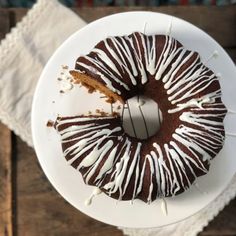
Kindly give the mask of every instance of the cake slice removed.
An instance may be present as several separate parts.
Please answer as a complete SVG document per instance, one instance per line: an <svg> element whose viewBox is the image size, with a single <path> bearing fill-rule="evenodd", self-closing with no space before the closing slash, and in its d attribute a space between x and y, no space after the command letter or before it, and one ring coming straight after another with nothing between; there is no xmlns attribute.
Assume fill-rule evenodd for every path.
<svg viewBox="0 0 236 236"><path fill-rule="evenodd" d="M75 85L77 83L81 83L81 85L87 88L89 93L93 93L94 91L98 91L105 95L108 99L107 98L106 102L111 103L116 103L114 102L119 101L123 104L125 103L121 96L111 90L106 86L97 80L96 80L90 76L82 72L74 70L70 71L70 73L73 77Z"/></svg>

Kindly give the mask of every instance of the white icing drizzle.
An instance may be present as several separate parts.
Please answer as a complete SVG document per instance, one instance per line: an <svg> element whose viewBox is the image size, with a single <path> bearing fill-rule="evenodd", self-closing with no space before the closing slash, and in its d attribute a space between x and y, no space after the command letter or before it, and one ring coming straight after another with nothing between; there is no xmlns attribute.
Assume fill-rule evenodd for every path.
<svg viewBox="0 0 236 236"><path fill-rule="evenodd" d="M203 91L218 79L213 73L209 77L208 74L211 71L200 63L198 54L193 62L180 75L176 76L185 63L191 60L196 53L188 51L182 46L177 46L177 41L169 36L165 36L165 43L161 51L158 51L156 45L160 39L156 35L149 36L139 33L135 33L129 36L118 37L111 37L104 40L103 49L96 47L92 50L92 56L88 55L83 57L92 65L87 65L83 62L77 61L78 66L89 70L97 74L111 90L121 95L121 91L113 83L113 81L128 90L129 90L138 83L137 76L141 75L141 83L144 84L147 82L147 75L146 71L152 75L158 80L162 79L165 88L169 97L169 101L174 104L184 101L184 104L177 104L176 108L168 112L171 113L177 112L188 107L199 106L211 100L207 96L198 99L194 98L195 95ZM214 51L212 55L206 60L208 61L212 58L218 56L218 52ZM127 78L127 74L131 81L130 85L122 79ZM168 31L168 35L170 34L172 26L172 18L170 24ZM163 74L169 66L170 69L163 78ZM177 59L173 62L177 55L178 55ZM157 54L160 55L158 60ZM189 101L185 102L187 98Z"/></svg>
<svg viewBox="0 0 236 236"><path fill-rule="evenodd" d="M95 187L92 193L89 198L85 200L84 204L87 206L91 205L93 198L98 195L102 193L102 192L99 188Z"/></svg>
<svg viewBox="0 0 236 236"><path fill-rule="evenodd" d="M172 30L173 18L172 16L167 30L166 35L171 35Z"/></svg>
<svg viewBox="0 0 236 236"><path fill-rule="evenodd" d="M187 51L183 46L177 46L177 41L169 36L165 36L165 44L161 51L157 51L156 45L160 39L156 36L149 36L139 33L135 33L130 36L118 37L111 37L104 40L104 48L95 47L92 51L96 56L90 54L83 57L91 64L88 66L83 62L77 61L78 66L89 70L97 74L111 90L121 95L121 91L113 83L113 81L129 91L131 87L137 85L137 75L141 75L141 83L144 84L147 82L147 75L146 71L152 75L158 80L162 79L164 83L164 87L169 95L169 99L172 104L175 104L190 98L203 91L213 83L218 78L213 74L210 76L206 75L210 70L204 66L199 62L199 56L197 56L190 66L178 76L176 76L184 64L196 55L194 52ZM184 103L184 105L178 104L178 106L169 113L176 112L190 106L202 104L209 99L207 98L201 102L200 98L197 100L193 98L192 100ZM130 85L122 79L127 78L127 74L131 81ZM218 51L214 51L209 60L218 55ZM167 74L163 78L163 74L169 66L170 68ZM172 23L171 19L169 30L171 32ZM177 59L173 62L177 55L178 55ZM158 60L157 54L160 55Z"/></svg>
<svg viewBox="0 0 236 236"><path fill-rule="evenodd" d="M147 34L146 33L147 22L144 23L143 34Z"/></svg>
<svg viewBox="0 0 236 236"><path fill-rule="evenodd" d="M120 200L125 193L134 171L136 171L135 180L135 187L138 183L139 173L139 167L141 144L142 143L138 142L131 163L128 164L130 157L132 147L131 142L128 137L122 140L123 132L120 132L122 128L118 126L112 129L110 128L109 124L98 125L93 121L97 119L101 120L112 119L111 117L102 117L98 118L90 117L73 117L75 118L58 119L56 127L61 136L62 143L65 144L77 141L64 149L64 156L71 158L67 161L71 164L77 160L83 158L77 166L77 170L81 170L87 167L88 171L84 174L85 182L88 183L91 178L95 176L95 172L98 171L95 181L98 183L97 187L100 187L106 175L108 175L113 169L113 173L110 177L110 181L102 187L108 191L110 195L118 191L120 192ZM114 138L120 142L124 141L124 144L121 148L119 144L115 145L111 138ZM97 169L99 165L103 162L106 154L108 154L108 156L100 169ZM62 129L62 125L71 124L69 127ZM133 193L133 200L136 196L136 186ZM82 124L83 122L87 122L90 120L89 124ZM91 152L85 156L84 153L88 152L89 151ZM120 188L124 183L124 189Z"/></svg>
<svg viewBox="0 0 236 236"><path fill-rule="evenodd" d="M60 134L62 139L62 144L66 144L71 142L75 142L68 146L64 150L64 155L71 158L67 161L71 164L79 160L76 168L79 170L88 169L83 175L86 184L93 178L97 186L106 190L109 195L119 192L119 201L125 195L132 176L134 177L132 201L141 193L142 187L148 183L144 183L144 174L147 167L150 171L149 191L147 202L151 202L153 198L153 187L155 182L158 189L156 197L163 197L176 194L182 188L186 189L191 186L191 181L186 173L186 167L190 170L191 175L196 178L195 170L207 174L207 168L205 165L211 158L207 151L213 152L222 145L223 137L218 131L219 129L215 122L206 119L209 115L203 114L195 117L191 112L185 112L180 116L184 122L200 126L196 129L183 125L177 128L173 136L173 140L166 144L162 147L156 143L153 144L154 149L145 158L140 169L140 154L142 145L140 142L132 144L128 137L125 136L118 124L115 128L110 128L110 123L98 124L94 120L102 120L113 119L109 117L92 118L94 117L77 117L58 120L56 127ZM182 144L187 147L188 152L184 152L179 144ZM102 183L107 175L110 180ZM60 128L66 124L72 124L65 128ZM105 162L104 160L106 153L107 155ZM205 126L207 130L203 131Z"/></svg>
<svg viewBox="0 0 236 236"><path fill-rule="evenodd" d="M207 64L211 59L216 58L219 56L219 52L216 50L214 51L213 51L212 55L209 56L206 60L205 62L204 60L204 64Z"/></svg>
<svg viewBox="0 0 236 236"><path fill-rule="evenodd" d="M160 145L158 141L153 143L150 151L141 157L142 149L142 143L131 139L124 133L120 124L107 120L116 118L106 117L75 117L58 120L56 127L61 136L64 154L69 163L83 173L83 177L86 183L96 185L109 195L116 195L119 201L132 192L131 203L136 198L143 197L143 187L147 190L146 202L150 203L153 199L176 195L182 190L189 188L198 176L207 173L210 161L220 150L224 141L223 119L226 113L224 105L220 102L221 92L218 86L212 86L218 79L211 71L200 62L199 55L183 48L176 40L169 36L146 36L140 33L136 33L129 36L107 38L103 43L104 50L97 47L88 55L76 62L80 70L88 70L103 80L107 87L121 95L121 88L128 91L139 84L147 84L150 74L154 79L162 81L172 108L167 111L170 115L179 112L179 118L182 124L176 128L170 141ZM162 48L157 48L158 40L165 40ZM166 204L162 200L162 207L167 213ZM127 77L131 80L127 82L122 79ZM183 67L188 62L188 68ZM102 125L100 120L105 120ZM65 124L69 124L65 129Z"/></svg>
<svg viewBox="0 0 236 236"><path fill-rule="evenodd" d="M137 107L140 107L144 105L145 104L145 100L141 99L140 98L137 102Z"/></svg>
<svg viewBox="0 0 236 236"><path fill-rule="evenodd" d="M222 74L221 73L217 73L216 75L218 79L221 79L222 78Z"/></svg>
<svg viewBox="0 0 236 236"><path fill-rule="evenodd" d="M236 133L226 132L226 135L236 137Z"/></svg>
<svg viewBox="0 0 236 236"><path fill-rule="evenodd" d="M198 183L196 182L193 183L193 184L198 191L203 194L207 194L209 193L201 189Z"/></svg>
<svg viewBox="0 0 236 236"><path fill-rule="evenodd" d="M167 216L168 215L167 204L166 200L163 198L161 200L161 209L164 215Z"/></svg>
<svg viewBox="0 0 236 236"><path fill-rule="evenodd" d="M228 113L231 114L236 114L236 111L229 109L228 108Z"/></svg>

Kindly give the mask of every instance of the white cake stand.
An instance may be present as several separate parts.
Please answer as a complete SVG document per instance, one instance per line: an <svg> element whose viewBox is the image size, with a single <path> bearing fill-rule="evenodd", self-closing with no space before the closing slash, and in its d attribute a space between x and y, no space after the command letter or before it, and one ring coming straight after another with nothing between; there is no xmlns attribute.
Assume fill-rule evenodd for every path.
<svg viewBox="0 0 236 236"><path fill-rule="evenodd" d="M152 227L158 227L174 223L189 217L208 205L212 201L224 190L236 171L236 160L235 155L236 137L227 134L224 148L214 160L208 175L201 177L197 181L201 191L194 187L179 196L167 199L168 215L164 216L160 208L161 201L156 201L149 205L135 199L133 206L128 202L117 202L103 194L96 197L91 206L85 206L84 202L93 191L93 187L87 186L83 183L81 175L66 163L62 155L59 136L54 129L46 127L47 120L56 118L57 114L64 115L78 115L89 110L93 111L97 108L110 109L109 105L99 101L99 94L88 94L84 88L77 87L65 94L60 94L57 78L60 71L61 65L67 65L72 69L78 56L88 53L96 43L108 36L123 35L138 31L148 34L164 34L168 32L187 48L199 52L203 61L207 60L216 49L218 53L218 58L212 58L207 64L213 71L221 74L221 83L223 94L223 100L229 110L236 110L236 90L236 70L232 61L220 45L204 32L186 21L167 15L149 12L128 12L114 15L100 19L88 25L68 38L55 52L46 65L38 83L34 98L32 112L32 126L34 145L39 161L48 179L59 193L72 205L89 216L106 223L118 226L139 228ZM225 120L226 133L236 133L236 115L228 114Z"/></svg>

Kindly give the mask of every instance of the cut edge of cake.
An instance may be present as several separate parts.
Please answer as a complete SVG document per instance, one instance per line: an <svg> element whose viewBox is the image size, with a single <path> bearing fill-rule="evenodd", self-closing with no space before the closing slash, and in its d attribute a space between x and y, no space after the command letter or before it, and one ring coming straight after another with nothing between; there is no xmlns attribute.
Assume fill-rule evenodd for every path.
<svg viewBox="0 0 236 236"><path fill-rule="evenodd" d="M75 85L80 83L83 86L87 88L89 93L93 93L94 91L98 91L106 96L107 98L106 102L110 103L114 103L118 101L124 104L125 102L122 98L122 97L117 94L113 92L101 83L97 81L90 76L84 73L78 72L80 71L71 70L70 73L73 77Z"/></svg>

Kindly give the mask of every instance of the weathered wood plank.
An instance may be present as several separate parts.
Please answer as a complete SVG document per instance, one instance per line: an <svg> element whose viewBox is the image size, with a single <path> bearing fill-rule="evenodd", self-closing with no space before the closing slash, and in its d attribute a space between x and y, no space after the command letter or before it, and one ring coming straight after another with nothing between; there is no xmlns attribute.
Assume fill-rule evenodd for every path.
<svg viewBox="0 0 236 236"><path fill-rule="evenodd" d="M28 9L24 8L10 8L9 11L10 16L11 20L15 23L20 21L26 14L28 11Z"/></svg>
<svg viewBox="0 0 236 236"><path fill-rule="evenodd" d="M0 122L0 144L1 142L0 149L0 235L9 236L13 236L13 223L12 219L13 215L12 202L12 174L11 151L11 131L4 125ZM10 29L9 15L8 11L0 9L0 41Z"/></svg>
<svg viewBox="0 0 236 236"><path fill-rule="evenodd" d="M10 26L9 19L9 15L8 11L0 8L0 40L2 40L5 36L5 35L9 30Z"/></svg>

